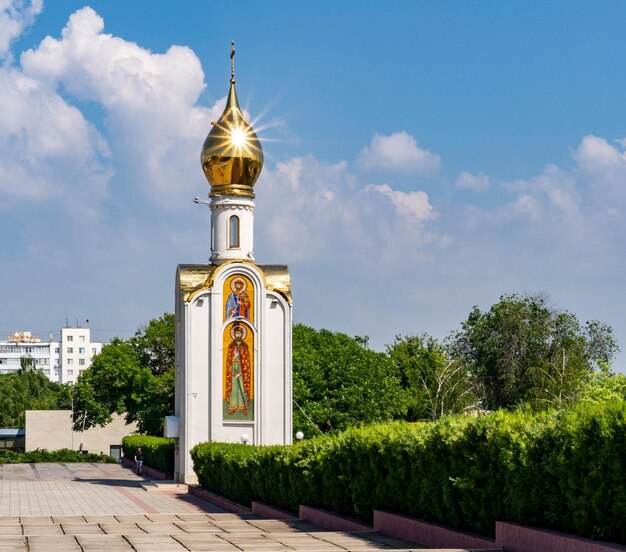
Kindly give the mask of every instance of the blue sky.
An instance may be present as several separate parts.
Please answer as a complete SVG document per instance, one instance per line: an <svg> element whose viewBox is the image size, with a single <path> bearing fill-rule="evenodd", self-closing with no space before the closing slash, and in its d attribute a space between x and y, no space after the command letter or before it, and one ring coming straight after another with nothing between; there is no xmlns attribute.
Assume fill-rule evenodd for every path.
<svg viewBox="0 0 626 552"><path fill-rule="evenodd" d="M475 304L486 309L504 293L544 292L555 307L574 311L582 321L596 318L613 326L621 345L626 348L623 242L626 237L626 141L626 74L620 61L626 48L626 5L621 2L319 2L313 3L101 1L44 3L0 0L0 230L3 234L0 281L6 297L0 316L0 333L29 329L43 336L70 321L89 319L96 337L127 336L139 325L173 308L173 283L176 263L205 262L209 255L209 215L190 200L209 192L199 164L199 153L211 119L221 112L228 85L230 40L237 41L237 93L265 139L266 166L256 188L255 247L258 262L288 262L293 277L295 321L369 337L379 350L397 334L430 333L440 338L457 328ZM622 354L615 368L625 370Z"/></svg>

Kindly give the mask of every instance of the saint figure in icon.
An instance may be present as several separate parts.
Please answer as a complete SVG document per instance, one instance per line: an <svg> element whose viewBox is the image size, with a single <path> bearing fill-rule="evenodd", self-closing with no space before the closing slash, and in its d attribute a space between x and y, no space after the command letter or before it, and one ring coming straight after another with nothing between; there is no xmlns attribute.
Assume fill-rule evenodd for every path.
<svg viewBox="0 0 626 552"><path fill-rule="evenodd" d="M227 415L232 415L236 412L241 411L247 418L251 397L251 392L252 370L248 346L244 341L248 331L244 325L240 324L235 324L231 329L230 333L232 340L228 347L226 362L226 382L225 397L228 407Z"/></svg>
<svg viewBox="0 0 626 552"><path fill-rule="evenodd" d="M225 318L228 319L236 317L242 317L249 320L250 318L250 308L251 304L250 299L246 291L247 285L246 281L240 277L234 277L230 284L231 292L227 300L225 310Z"/></svg>

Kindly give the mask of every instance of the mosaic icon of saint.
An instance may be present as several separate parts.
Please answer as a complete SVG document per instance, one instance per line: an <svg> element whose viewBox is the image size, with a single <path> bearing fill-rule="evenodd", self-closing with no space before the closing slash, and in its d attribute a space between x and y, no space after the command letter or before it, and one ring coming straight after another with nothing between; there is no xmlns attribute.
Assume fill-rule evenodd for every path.
<svg viewBox="0 0 626 552"><path fill-rule="evenodd" d="M228 347L226 366L226 388L225 397L228 404L228 414L232 415L236 412L241 411L244 416L248 416L248 409L250 405L252 373L252 368L250 364L250 357L248 346L244 341L247 334L247 330L242 324L236 324L231 329L230 334L233 340Z"/></svg>
<svg viewBox="0 0 626 552"><path fill-rule="evenodd" d="M230 294L226 303L225 314L226 320L235 317L242 317L249 320L250 318L250 308L251 304L250 299L246 291L247 285L246 281L243 278L237 277L231 281L230 287L232 292Z"/></svg>

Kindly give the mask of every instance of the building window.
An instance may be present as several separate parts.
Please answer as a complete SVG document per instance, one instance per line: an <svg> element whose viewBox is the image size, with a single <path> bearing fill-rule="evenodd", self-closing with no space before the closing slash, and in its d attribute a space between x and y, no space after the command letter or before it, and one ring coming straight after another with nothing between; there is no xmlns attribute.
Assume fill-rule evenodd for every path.
<svg viewBox="0 0 626 552"><path fill-rule="evenodd" d="M240 248L240 225L239 216L234 215L229 218L229 248Z"/></svg>
<svg viewBox="0 0 626 552"><path fill-rule="evenodd" d="M67 359L67 365L73 365L73 359Z"/></svg>
<svg viewBox="0 0 626 552"><path fill-rule="evenodd" d="M79 342L85 342L85 336L83 335L79 335L78 338Z"/></svg>
<svg viewBox="0 0 626 552"><path fill-rule="evenodd" d="M68 347L67 350L67 354L73 354L73 347Z"/></svg>
<svg viewBox="0 0 626 552"><path fill-rule="evenodd" d="M83 354L85 353L85 349L84 347L80 347L79 350L79 354Z"/></svg>
<svg viewBox="0 0 626 552"><path fill-rule="evenodd" d="M73 376L73 370L67 370L67 375L69 376Z"/></svg>
<svg viewBox="0 0 626 552"><path fill-rule="evenodd" d="M98 354L97 353L97 352L96 348L92 348L92 355Z"/></svg>
<svg viewBox="0 0 626 552"><path fill-rule="evenodd" d="M73 340L73 336L72 335L68 335L67 337L67 341L70 342L74 341Z"/></svg>
<svg viewBox="0 0 626 552"><path fill-rule="evenodd" d="M79 358L79 365L85 365L85 359L81 358L80 360Z"/></svg>
<svg viewBox="0 0 626 552"><path fill-rule="evenodd" d="M55 353L58 354L59 352L59 347L55 347Z"/></svg>

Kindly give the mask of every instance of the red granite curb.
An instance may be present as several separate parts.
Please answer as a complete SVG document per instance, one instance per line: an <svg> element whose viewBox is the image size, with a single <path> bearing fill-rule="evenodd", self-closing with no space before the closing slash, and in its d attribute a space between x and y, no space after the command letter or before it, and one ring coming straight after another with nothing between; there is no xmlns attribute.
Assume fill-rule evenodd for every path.
<svg viewBox="0 0 626 552"><path fill-rule="evenodd" d="M279 519L283 520L290 519L298 519L298 515L294 513L265 503L253 501L251 505L252 512L262 517L269 519Z"/></svg>
<svg viewBox="0 0 626 552"><path fill-rule="evenodd" d="M496 522L496 541L499 546L513 552L607 552L626 551L626 546L605 542L591 540L561 532L536 528L510 522Z"/></svg>
<svg viewBox="0 0 626 552"><path fill-rule="evenodd" d="M300 505L299 510L299 515L300 519L305 520L324 528L334 531L373 531L372 526L366 524L361 521L351 517L341 515L325 510L319 508L315 508L310 506Z"/></svg>
<svg viewBox="0 0 626 552"><path fill-rule="evenodd" d="M404 515L374 509L373 529L392 536L418 543L425 546L440 548L469 548L492 549L497 550L501 548L500 543L493 539L472 533L465 532L421 520Z"/></svg>
<svg viewBox="0 0 626 552"><path fill-rule="evenodd" d="M204 500L222 509L231 513L239 513L243 514L248 513L252 513L252 510L232 501L203 489L199 486L193 485L188 485L188 493L202 500Z"/></svg>

